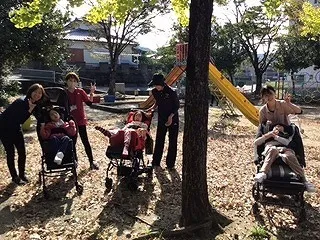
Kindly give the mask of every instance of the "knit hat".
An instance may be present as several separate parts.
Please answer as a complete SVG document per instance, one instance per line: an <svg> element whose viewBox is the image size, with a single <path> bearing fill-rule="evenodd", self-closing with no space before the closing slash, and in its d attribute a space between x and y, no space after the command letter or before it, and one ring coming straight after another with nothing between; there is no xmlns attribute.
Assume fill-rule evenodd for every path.
<svg viewBox="0 0 320 240"><path fill-rule="evenodd" d="M148 84L148 86L157 86L155 85L164 86L165 84L165 79L163 75L164 74L158 73L157 73L153 75L152 79Z"/></svg>

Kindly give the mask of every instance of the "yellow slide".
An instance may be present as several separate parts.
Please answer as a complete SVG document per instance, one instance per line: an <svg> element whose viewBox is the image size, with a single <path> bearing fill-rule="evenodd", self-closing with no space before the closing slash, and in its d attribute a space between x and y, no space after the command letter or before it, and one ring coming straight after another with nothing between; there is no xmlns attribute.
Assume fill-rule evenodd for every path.
<svg viewBox="0 0 320 240"><path fill-rule="evenodd" d="M255 125L258 126L259 122L259 112L257 108L240 92L239 92L237 88L233 86L233 84L226 78L223 75L212 63L209 63L209 80L213 82L228 99L236 106L247 119Z"/></svg>
<svg viewBox="0 0 320 240"><path fill-rule="evenodd" d="M184 66L175 66L166 77L166 81L165 79L166 84L170 86L181 78L183 73L184 73L186 67ZM147 100L139 104L139 108L145 109L151 107L154 103L155 101L153 96L150 96Z"/></svg>

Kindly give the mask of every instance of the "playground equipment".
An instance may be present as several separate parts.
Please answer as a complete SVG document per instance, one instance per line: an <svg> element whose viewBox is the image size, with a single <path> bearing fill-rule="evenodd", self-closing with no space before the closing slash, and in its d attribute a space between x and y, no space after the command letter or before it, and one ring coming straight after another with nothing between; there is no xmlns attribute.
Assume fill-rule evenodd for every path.
<svg viewBox="0 0 320 240"><path fill-rule="evenodd" d="M209 80L213 88L213 94L217 95L224 96L231 101L234 106L239 109L242 114L251 122L258 127L259 121L259 111L227 78L210 62L209 65ZM180 79L182 75L185 70L187 55L187 49L188 43L178 44L176 50L177 50L176 59L177 64L166 77L166 81L165 82L169 85L171 85ZM154 99L151 95L147 100L139 105L140 108L149 108L154 103ZM225 113L232 113L233 116L235 112L232 105L228 103L222 107Z"/></svg>

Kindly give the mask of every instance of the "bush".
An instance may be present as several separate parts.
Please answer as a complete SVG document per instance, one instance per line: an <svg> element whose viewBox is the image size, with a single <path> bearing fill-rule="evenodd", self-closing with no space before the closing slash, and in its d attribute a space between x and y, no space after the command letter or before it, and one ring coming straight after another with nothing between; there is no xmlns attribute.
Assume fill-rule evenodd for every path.
<svg viewBox="0 0 320 240"><path fill-rule="evenodd" d="M17 81L9 81L3 80L5 81L0 81L0 107L8 105L8 98L12 96L14 96L18 94L21 88L21 83Z"/></svg>

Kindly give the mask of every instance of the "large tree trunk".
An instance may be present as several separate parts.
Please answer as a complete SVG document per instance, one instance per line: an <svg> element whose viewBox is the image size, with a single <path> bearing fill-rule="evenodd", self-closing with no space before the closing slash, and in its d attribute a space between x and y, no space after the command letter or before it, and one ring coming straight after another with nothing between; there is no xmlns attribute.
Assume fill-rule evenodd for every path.
<svg viewBox="0 0 320 240"><path fill-rule="evenodd" d="M115 88L116 76L117 60L118 59L111 58L110 62L111 66L110 73L110 80L109 84L108 95L115 95Z"/></svg>
<svg viewBox="0 0 320 240"><path fill-rule="evenodd" d="M260 70L256 70L255 72L256 78L256 89L255 94L258 95L259 95L262 87L262 76L263 74Z"/></svg>
<svg viewBox="0 0 320 240"><path fill-rule="evenodd" d="M208 93L208 73L211 19L213 6L213 0L192 0L190 8L189 39L187 70L185 110L185 120L183 144L182 197L182 226L188 226L206 221L212 215L212 208L209 202L208 196L206 164L207 152L208 116L208 103L207 99Z"/></svg>
<svg viewBox="0 0 320 240"><path fill-rule="evenodd" d="M290 72L292 84L292 94L294 97L295 93L295 85L294 72L292 71Z"/></svg>

